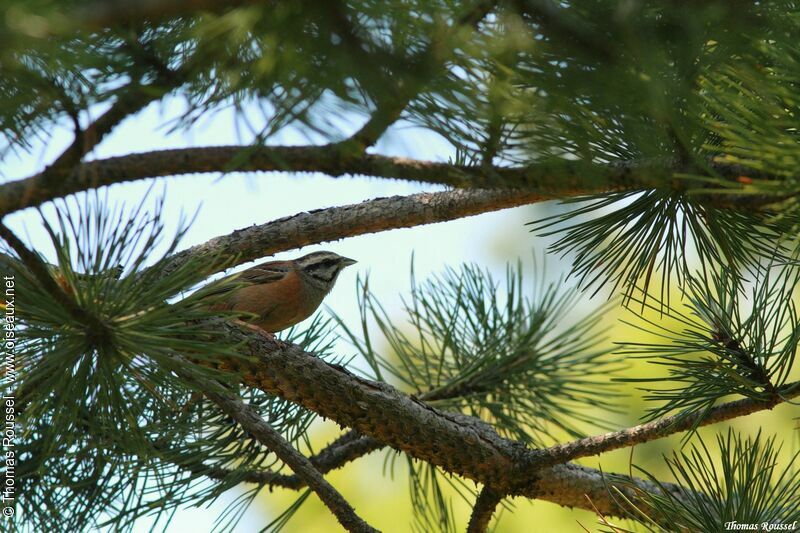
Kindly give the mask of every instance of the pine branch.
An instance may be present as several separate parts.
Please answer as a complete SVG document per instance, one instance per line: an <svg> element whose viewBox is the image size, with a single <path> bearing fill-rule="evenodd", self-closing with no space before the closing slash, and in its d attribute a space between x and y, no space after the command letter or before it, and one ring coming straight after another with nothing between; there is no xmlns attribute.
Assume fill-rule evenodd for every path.
<svg viewBox="0 0 800 533"><path fill-rule="evenodd" d="M251 365L242 361L225 362L247 375L247 384L300 404L323 415L423 460L482 483L489 483L508 494L534 495L540 479L550 471L559 472L558 468L546 470L541 468L550 464L540 451L528 450L516 443L499 437L493 428L475 419L461 415L443 413L414 398L408 398L387 385L357 378L340 367L327 364L311 354L304 353L295 346L277 344L260 336L253 338L241 332L229 340L236 346L240 341L249 342L250 355L265 354L258 363ZM787 389L782 392L787 399L797 391ZM402 427L403 431L397 432L396 427Z"/></svg>
<svg viewBox="0 0 800 533"><path fill-rule="evenodd" d="M311 464L323 475L363 456L383 448L384 444L370 437L365 437L354 431L349 431L338 438L317 453L307 458ZM304 480L294 474L284 474L277 472L262 470L258 471L252 470L244 473L243 481L250 483L297 490L306 486ZM208 467L201 469L186 466L193 472L217 479L223 479L232 474L233 470L219 467Z"/></svg>
<svg viewBox="0 0 800 533"><path fill-rule="evenodd" d="M245 172L320 172L330 176L359 175L473 188L521 188L540 193L541 198L582 195L609 190L640 188L653 183L651 177L654 166L647 164L613 164L596 167L589 178L578 172L586 166L573 162L545 163L524 168L493 167L490 172L484 168L368 154L344 157L335 146L220 146L156 151L109 158L85 163L56 183L47 183L42 174L0 185L0 214L5 214L81 191L142 179L188 174L228 172L234 171Z"/></svg>
<svg viewBox="0 0 800 533"><path fill-rule="evenodd" d="M776 406L800 396L800 382L793 382L777 389L772 399L766 401L747 398L726 403L712 408L706 411L700 411L687 415L679 415L668 416L652 422L555 446L537 451L544 460L541 464L557 464L583 457L590 456L651 441L677 433L751 414L764 410L771 410Z"/></svg>
<svg viewBox="0 0 800 533"><path fill-rule="evenodd" d="M537 193L512 190L456 190L434 193L421 193L412 195L373 199L357 204L321 209L280 219L261 225L245 228L177 253L158 267L163 277L195 258L214 258L221 254L232 259L224 264L226 268L280 252L314 244L365 234L446 221L532 203L548 198ZM207 262L209 276L224 265L218 262ZM0 253L0 260L11 260Z"/></svg>
<svg viewBox="0 0 800 533"><path fill-rule="evenodd" d="M687 451L673 452L672 457L663 459L671 477L679 481L682 493L677 494L661 491L654 493L633 489L641 495L636 505L620 497L621 504L629 509L629 517L647 526L658 525L657 531L714 531L720 529L720 524L734 519L740 523L790 524L800 519L800 481L797 477L797 460L800 454L795 452L781 458L781 445L776 443L776 437L763 438L760 429L754 437L743 437L730 427L726 434L717 434L718 453L712 452L702 438ZM652 483L660 484L659 476L639 468Z"/></svg>
<svg viewBox="0 0 800 533"><path fill-rule="evenodd" d="M323 475L361 457L384 447L384 444L374 438L362 436L357 431L351 431L341 436L318 453L308 458L311 464ZM304 480L293 474L282 474L278 472L260 470L260 471L251 470L244 473L243 481L256 484L297 490L305 486ZM198 468L186 466L193 472L217 479L226 479L233 471L229 469L214 467Z"/></svg>
<svg viewBox="0 0 800 533"><path fill-rule="evenodd" d="M471 417L452 413L443 413L419 401L400 393L389 385L359 378L342 367L327 364L291 345L259 338L237 331L232 333L231 338L247 343L246 352L252 355L261 354L257 362L250 363L230 361L232 368L246 376L245 383L313 410L326 417L371 436L416 458L433 463L449 471L483 482L495 481L500 488L509 488L514 483L505 474L510 470L515 454L522 450L523 446L498 436L491 426Z"/></svg>
<svg viewBox="0 0 800 533"><path fill-rule="evenodd" d="M127 86L122 94L110 108L84 130L76 132L76 137L72 144L63 152L38 176L43 183L64 179L83 157L102 141L104 137L112 131L125 118L139 111L155 100L161 97L163 89L161 82L140 86L134 81Z"/></svg>
<svg viewBox="0 0 800 533"><path fill-rule="evenodd" d="M708 425L772 408L779 404L800 396L800 381L780 388L772 401L761 401L746 399L730 402L714 408L707 413L699 413L684 417L678 415L664 418L654 422L539 450L532 450L526 453L521 462L528 462L530 468L534 470L568 461L646 442L691 429L695 427ZM383 443L371 437L361 436L358 431L352 430L338 439L311 461L324 472L342 466L346 463L382 447ZM294 477L277 477L272 473L264 473L252 472L247 475L246 481L296 489L302 486ZM424 401L429 395L422 394L419 398Z"/></svg>
<svg viewBox="0 0 800 533"><path fill-rule="evenodd" d="M544 499L565 505L588 507L583 494L593 494L593 500L607 515L622 512L607 494L604 480L598 471L569 464L540 468L519 466L534 464L538 454L519 443L500 437L492 427L475 418L459 414L442 412L421 401L403 394L390 385L360 378L342 367L329 364L295 346L271 339L231 324L222 323L215 326L232 343L241 347L243 358L220 362L221 367L244 375L244 383L303 406L344 426L351 427L415 458L436 465L444 470L492 487L504 495L518 495Z"/></svg>
<svg viewBox="0 0 800 533"><path fill-rule="evenodd" d="M245 228L177 253L161 268L165 275L194 258L216 257L223 253L225 257L236 257L226 267L232 266L283 251L354 236L457 219L482 213L529 204L544 199L539 193L511 190L456 190L434 193L426 193L369 200L361 203L306 212L259 225Z"/></svg>
<svg viewBox="0 0 800 533"><path fill-rule="evenodd" d="M365 436L354 430L350 430L339 437L328 445L318 453L308 458L312 464L323 474L342 467L348 463L372 452L384 448L383 443L369 436ZM244 481L251 483L287 488L296 490L304 486L304 482L295 475L286 475L269 471L250 471L245 474ZM444 394L443 391L435 390L417 396L421 400L426 401L447 399L454 394ZM202 472L210 477L220 479L227 477L232 471L227 469L217 468L210 468Z"/></svg>
<svg viewBox="0 0 800 533"><path fill-rule="evenodd" d="M377 531L361 519L343 496L323 478L321 473L314 467L308 459L297 451L250 406L230 394L219 392L220 386L193 376L191 380L203 390L206 396L210 399L244 428L256 439L285 462L306 485L313 490L346 530L356 532L373 532Z"/></svg>
<svg viewBox="0 0 800 533"><path fill-rule="evenodd" d="M76 129L74 141L48 166L38 176L44 185L52 186L52 182L65 179L79 164L82 158L101 142L118 125L126 118L138 112L154 101L159 100L166 92L179 86L185 81L184 69L173 70L160 63L151 51L140 43L126 45L135 55L144 56L151 65L155 67L157 75L153 82L142 85L136 80L130 82L117 94L120 94L110 108L84 130Z"/></svg>
<svg viewBox="0 0 800 533"><path fill-rule="evenodd" d="M563 160L535 163L525 167L476 166L445 163L369 154L344 156L335 145L322 146L217 146L162 150L108 158L84 163L55 182L48 181L46 171L27 178L0 185L0 216L82 191L136 180L190 174L230 172L318 172L334 177L357 175L445 185L461 188L516 188L538 193L541 199L572 197L602 192L647 189L657 187L664 182L658 177L684 171L666 161L633 161L591 165L581 162ZM742 209L757 209L782 198L773 196L724 194L707 197L715 206ZM714 173L736 185L745 176L749 179L770 179L768 175L735 165L711 164Z"/></svg>
<svg viewBox="0 0 800 533"><path fill-rule="evenodd" d="M491 487L485 486L481 491L474 505L470 519L467 528L467 533L482 533L487 531L489 523L496 508L502 499L502 495L494 491Z"/></svg>
<svg viewBox="0 0 800 533"><path fill-rule="evenodd" d="M618 491L632 502L641 503L637 490L655 494L668 493L677 500L686 501L691 499L681 493L681 487L675 484L666 482L658 484L648 480L626 475L606 473L600 470L572 463L567 463L543 469L539 478L527 487L525 496L545 500L566 507L597 511L608 516L627 517L628 509L623 507L617 499L618 495L613 492ZM705 496L697 493L696 497L701 499ZM646 506L643 511L650 511Z"/></svg>

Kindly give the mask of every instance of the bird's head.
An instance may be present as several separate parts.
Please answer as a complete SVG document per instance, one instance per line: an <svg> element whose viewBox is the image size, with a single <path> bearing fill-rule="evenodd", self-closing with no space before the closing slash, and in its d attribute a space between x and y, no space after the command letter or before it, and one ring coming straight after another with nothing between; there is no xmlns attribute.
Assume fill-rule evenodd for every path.
<svg viewBox="0 0 800 533"><path fill-rule="evenodd" d="M316 287L327 292L331 290L340 272L345 268L356 263L356 260L341 256L335 253L326 251L321 251L308 254L295 260L296 268Z"/></svg>

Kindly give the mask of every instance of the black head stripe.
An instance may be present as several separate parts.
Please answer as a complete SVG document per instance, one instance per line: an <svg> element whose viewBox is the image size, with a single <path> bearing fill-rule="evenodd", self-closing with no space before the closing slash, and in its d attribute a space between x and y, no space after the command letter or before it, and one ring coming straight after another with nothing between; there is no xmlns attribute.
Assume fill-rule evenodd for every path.
<svg viewBox="0 0 800 533"><path fill-rule="evenodd" d="M329 252L314 252L303 257L297 260L298 264L305 274L311 278L316 280L328 289L333 283L343 267L343 258L335 253Z"/></svg>
<svg viewBox="0 0 800 533"><path fill-rule="evenodd" d="M339 269L339 262L331 259L326 259L309 265L307 266L306 271L313 276L328 282L334 279Z"/></svg>

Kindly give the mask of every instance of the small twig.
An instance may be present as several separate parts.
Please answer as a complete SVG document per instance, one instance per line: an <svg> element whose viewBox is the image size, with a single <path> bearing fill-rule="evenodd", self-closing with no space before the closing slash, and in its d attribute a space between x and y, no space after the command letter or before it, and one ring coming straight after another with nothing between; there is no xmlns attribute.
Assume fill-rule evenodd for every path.
<svg viewBox="0 0 800 533"><path fill-rule="evenodd" d="M497 506L502 499L503 495L488 486L484 486L475 502L467 529L467 533L482 533L486 531Z"/></svg>
<svg viewBox="0 0 800 533"><path fill-rule="evenodd" d="M586 498L591 506L592 509L598 517L598 522L600 525L612 528L612 533L623 533L616 526L609 522L608 518L595 506L590 497L586 494ZM584 530L588 532L588 529L587 529L581 525Z"/></svg>
<svg viewBox="0 0 800 533"><path fill-rule="evenodd" d="M156 67L156 79L151 83L143 85L136 80L131 81L123 88L116 100L109 109L85 128L81 129L77 119L77 112L73 110L76 131L74 140L55 160L42 171L38 177L43 184L48 185L65 178L78 167L83 157L95 147L127 117L138 112L152 102L161 98L166 92L179 86L184 79L181 69L173 70L160 63L154 54L143 45L131 47L129 43L125 45L133 49L134 54L146 56L147 62Z"/></svg>
<svg viewBox="0 0 800 533"><path fill-rule="evenodd" d="M708 425L769 409L800 395L800 382L794 382L776 389L774 396L768 400L759 400L747 398L722 404L707 411L700 411L686 415L679 414L665 417L655 421L600 435L589 437L543 449L534 451L533 454L540 456L532 462L538 467L567 462L578 458L590 456L651 441L694 428Z"/></svg>
<svg viewBox="0 0 800 533"><path fill-rule="evenodd" d="M305 484L314 491L347 531L362 532L373 532L377 531L357 515L352 507L336 489L325 480L322 475L305 456L301 454L277 431L261 418L254 408L228 393L219 392L221 387L192 375L190 379L202 389L205 395L245 429L258 441L274 453L281 460L288 465Z"/></svg>
<svg viewBox="0 0 800 533"><path fill-rule="evenodd" d="M373 451L381 449L385 446L382 442L370 437L362 436L356 431L350 431L309 458L310 463L323 475L365 455ZM285 474L268 470L251 470L243 473L242 480L248 483L298 490L306 486L305 481L295 474ZM195 473L203 474L216 479L223 479L232 474L233 470L219 467L205 466L201 468L187 465L179 465Z"/></svg>
<svg viewBox="0 0 800 533"><path fill-rule="evenodd" d="M78 131L72 144L59 155L41 174L42 181L49 182L56 181L62 178L78 165L84 156L102 141L104 137L114 129L123 119L145 107L149 103L158 98L154 86L139 87L139 83L131 82L126 88L126 92L120 96L112 106L85 129Z"/></svg>

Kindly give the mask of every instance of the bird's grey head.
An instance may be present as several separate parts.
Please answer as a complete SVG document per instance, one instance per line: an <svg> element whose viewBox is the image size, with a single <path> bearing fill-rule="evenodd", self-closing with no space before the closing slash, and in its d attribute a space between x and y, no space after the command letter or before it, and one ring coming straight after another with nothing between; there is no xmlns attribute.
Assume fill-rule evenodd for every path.
<svg viewBox="0 0 800 533"><path fill-rule="evenodd" d="M306 275L308 280L318 289L327 292L332 288L340 272L348 266L356 263L356 261L339 255L332 252L323 251L321 252L314 252L297 259L296 263L301 272Z"/></svg>

